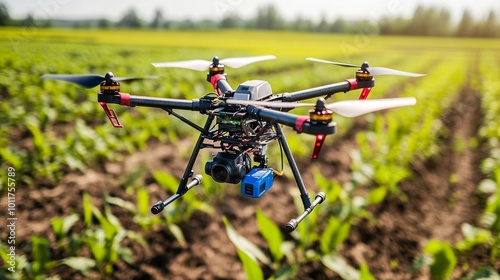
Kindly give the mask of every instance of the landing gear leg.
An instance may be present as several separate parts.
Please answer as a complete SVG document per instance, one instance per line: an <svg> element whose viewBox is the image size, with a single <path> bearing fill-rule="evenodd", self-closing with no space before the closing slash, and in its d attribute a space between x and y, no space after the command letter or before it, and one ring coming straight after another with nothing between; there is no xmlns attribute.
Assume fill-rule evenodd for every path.
<svg viewBox="0 0 500 280"><path fill-rule="evenodd" d="M308 216L317 205L322 203L326 199L326 195L322 192L317 194L314 201L312 203L306 189L297 166L287 142L284 134L279 124L275 124L275 129L279 137L279 140L283 148L283 150L288 161L296 182L299 190L301 199L304 207L304 212L300 216L295 219L291 219L285 228L288 232L292 232L305 217Z"/></svg>

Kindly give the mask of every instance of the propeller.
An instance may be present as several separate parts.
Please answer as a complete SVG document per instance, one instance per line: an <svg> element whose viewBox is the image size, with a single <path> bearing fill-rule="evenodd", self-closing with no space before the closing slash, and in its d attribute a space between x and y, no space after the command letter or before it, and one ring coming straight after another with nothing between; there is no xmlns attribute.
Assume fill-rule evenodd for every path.
<svg viewBox="0 0 500 280"><path fill-rule="evenodd" d="M331 116L333 112L346 117L356 117L368 113L385 109L412 105L416 104L416 99L412 97L405 98L375 99L368 100L364 99L342 101L329 104L324 104L325 100L322 98L318 99L317 104L309 103L275 102L238 100L232 99L225 100L229 104L249 105L276 108L314 107L315 109L309 111L310 115L303 118L311 121L311 123L328 124L332 120ZM313 159L317 159L326 136L327 131L322 131L322 133L316 133L316 139L312 156L310 157Z"/></svg>
<svg viewBox="0 0 500 280"><path fill-rule="evenodd" d="M373 76L388 75L396 75L403 76L416 77L425 76L425 74L421 74L402 71L383 67L369 67L368 63L364 62L360 67L356 65L352 64L336 62L314 58L306 58L306 60L323 63L331 64L339 66L346 67L361 68L361 70L366 71L371 75Z"/></svg>
<svg viewBox="0 0 500 280"><path fill-rule="evenodd" d="M212 64L217 65L220 63L226 66L233 68L239 68L252 63L266 60L275 59L276 57L272 55L267 55L263 56L244 57L220 59L218 57L214 57L213 61L203 60L192 60L173 62L164 62L152 63L156 68L162 67L183 68L200 71L204 71L208 69Z"/></svg>
<svg viewBox="0 0 500 280"><path fill-rule="evenodd" d="M372 112L387 109L400 107L407 106L411 106L416 104L416 99L413 97L407 97L405 98L395 98L381 99L359 100L350 100L342 101L326 105L325 107L342 116L347 117L355 117Z"/></svg>
<svg viewBox="0 0 500 280"><path fill-rule="evenodd" d="M406 97L404 98L372 99L368 100L353 100L341 101L325 105L325 107L342 116L347 117L355 117L372 112L387 109L405 106L416 105L416 99L413 97ZM307 107L314 107L316 103L302 103L280 102L252 101L229 99L225 102L229 104L259 106L273 108L284 108Z"/></svg>
<svg viewBox="0 0 500 280"><path fill-rule="evenodd" d="M46 74L42 75L41 79L47 79L60 80L70 82L81 86L87 88L92 88L98 85L104 81L112 81L116 82L125 81L131 81L147 79L154 79L158 78L154 76L138 77L114 77L113 72L108 72L105 76L94 74L72 75L74 74Z"/></svg>

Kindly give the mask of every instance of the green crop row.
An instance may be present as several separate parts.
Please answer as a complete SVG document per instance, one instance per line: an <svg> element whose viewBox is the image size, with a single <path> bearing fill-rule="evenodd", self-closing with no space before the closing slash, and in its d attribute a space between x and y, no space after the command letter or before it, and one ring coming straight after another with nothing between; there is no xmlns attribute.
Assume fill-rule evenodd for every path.
<svg viewBox="0 0 500 280"><path fill-rule="evenodd" d="M473 83L481 96L481 106L484 120L479 130L480 141L484 141L486 148L486 155L481 164L481 170L485 176L485 178L478 187L479 192L488 196L486 207L477 227L467 224L462 225L463 239L455 245L458 250L463 253L470 253L475 247L482 246L486 247L490 256L489 263L492 267L497 263L500 258L500 140L500 124L497 117L500 116L500 84L498 81L498 75L500 75L499 56L495 53L483 53L485 57L478 66L479 76L474 79Z"/></svg>
<svg viewBox="0 0 500 280"><path fill-rule="evenodd" d="M248 278L263 277L262 265L271 268L272 273L264 276L269 279L284 279L298 277L298 267L311 262L320 262L326 267L344 279L374 279L369 270L369 264L360 263L358 268L352 267L339 255L338 250L349 235L352 226L362 219L375 219L366 208L370 205L381 203L389 195L402 196L399 186L400 182L411 177L410 166L414 160L423 160L437 155L439 148L436 135L448 133L439 120L445 110L456 101L466 78L467 65L473 63L471 57L463 56L449 60L437 60L436 54L431 54L427 57L414 64L411 70L429 66L429 62L433 62L427 77L403 88L403 96L415 96L418 100L417 105L408 109L397 109L382 115L377 114L373 119L373 132L359 132L357 138L360 151L353 154L351 181L342 186L323 177L318 173L315 174L316 182L327 195L328 199L317 212L313 212L303 224L292 235L296 242L285 241L277 228L259 211L256 216L261 234L268 243L272 260L241 236L237 236L230 224L226 221L228 233L236 247ZM431 240L423 249L422 256L414 260L413 272L416 272L424 267L429 267L431 275L436 279L447 279L453 271L459 256L466 256L468 251L479 244L488 245L491 249L490 263L473 271L467 279L476 279L487 276L498 277L493 268L498 259L498 241L496 223L491 218L499 216L497 204L499 200L495 190L494 195L490 198L485 215L493 225L486 229L479 229L467 224L462 225L464 239L453 245L445 241ZM489 103L498 96L492 95L483 100L487 105L486 116L498 116L497 102ZM375 182L375 187L365 195L361 196L355 189L371 181ZM488 122L484 123L492 137L488 140L494 144L498 139L498 129ZM487 180L483 185L491 192L494 188L491 180ZM326 223L318 224L318 218L327 219ZM491 178L498 183L499 172ZM496 72L489 69L489 74L494 78ZM297 209L301 212L301 202L297 201ZM488 158L485 164L493 162ZM493 157L496 151L493 147Z"/></svg>
<svg viewBox="0 0 500 280"><path fill-rule="evenodd" d="M497 76L500 75L499 58L497 54L487 53L486 57L482 61L479 66L480 75L476 81L479 92L482 98L481 103L484 119L481 127L479 130L479 136L483 138L487 143L488 149L488 156L483 163L482 169L485 174L493 174L494 170L498 168L500 164L500 124L498 121L498 116L500 116L500 83Z"/></svg>
<svg viewBox="0 0 500 280"><path fill-rule="evenodd" d="M466 270L469 265L471 256L475 248L484 248L489 255L489 259L475 270L470 272L466 279L499 279L500 275L495 270L500 257L500 157L498 141L500 134L500 126L496 120L500 114L500 87L496 77L500 74L500 68L498 63L490 63L494 61L498 61L499 57L495 54L484 52L479 55L484 56L477 65L479 75L472 77L470 87L480 95L483 120L476 139L469 141L470 148L477 148L477 141L486 143L486 156L481 163L481 170L486 178L477 187L476 193L488 196L483 213L476 226L466 223L462 224L461 228L462 238L453 244L446 241L432 240L427 244L423 253L414 263L415 270L424 266L430 266L432 275L437 279L447 279L452 273L455 266L460 258L465 260L462 265Z"/></svg>
<svg viewBox="0 0 500 280"><path fill-rule="evenodd" d="M149 239L155 228L165 228L174 239L183 247L187 246L183 233L179 225L186 222L197 211L203 211L212 214L213 210L203 197L198 198L194 192L187 193L182 200L174 202L160 215L151 217L150 210L151 203L148 189L133 187L129 193L133 196L135 203L125 200L120 197L104 194L103 201L103 211L92 202L93 198L85 191L82 196L82 206L81 213L73 213L64 217L54 217L50 219L51 231L43 236L33 235L22 252L17 252L15 266L10 266L13 271L0 270L0 279L58 279L57 276L51 277L59 267L64 266L71 268L74 273L79 273L91 278L108 279L112 276L118 262L124 262L132 266L134 260L133 251L136 246L146 246L145 240ZM153 175L158 184L170 192L174 193L178 180L172 176L161 171L154 171ZM122 224L119 218L113 213L112 209L128 212L132 217L133 223ZM0 257L5 263L9 263L9 246L0 241ZM128 183L132 184L138 178L127 178Z"/></svg>
<svg viewBox="0 0 500 280"><path fill-rule="evenodd" d="M107 278L113 273L113 266L119 260L132 264L133 258L131 247L123 245L132 242L144 246L144 240L142 236L133 231L124 228L117 217L112 212L110 206L115 203L124 207L127 203L116 197L105 196L104 213L92 203L87 192L82 195L83 205L83 211L81 215L75 213L62 218L55 217L51 219L52 231L55 240L56 246L51 245L50 235L44 236L33 236L22 254L18 254L16 264L13 268L15 272L7 273L0 270L0 276L5 279L57 279L53 277L48 277L57 266L67 266L87 276ZM2 243L0 247L0 255L6 264L9 259L8 247ZM78 232L71 229L77 224L85 229ZM54 254L66 256L58 259ZM137 209L133 204L133 209Z"/></svg>
<svg viewBox="0 0 500 280"><path fill-rule="evenodd" d="M96 89L86 90L58 81L41 81L40 76L46 73L98 73L112 71L118 76L159 75L159 80L123 84L122 90L131 94L179 98L197 98L211 90L204 73L186 70L156 69L148 63L167 60L210 59L214 54L222 57L267 54L283 55L285 59L261 63L229 72L229 81L234 85L246 79L264 79L270 81L275 93L298 90L352 78L355 71L303 61L309 56L357 64L367 59L372 66L384 66L407 71L427 73L428 77L416 79L377 77L377 85L369 98L379 98L399 94L417 97L417 105L365 117L373 131L357 133L358 152L353 152L352 179L344 185L323 177L318 171L314 176L317 184L329 198L309 216L291 237L287 236L261 211L257 211L256 218L261 234L268 244L269 255L239 236L226 220L227 233L235 245L247 275L252 279L263 275L277 279L300 277L300 266L318 262L328 269L326 278L337 274L346 279L373 279L367 263L352 268L339 253L353 226L361 219L376 219L366 208L371 205L380 203L390 195L402 195L399 189L400 182L413 176L408 168L412 160L437 156L438 146L435 137L445 133L439 116L457 99L457 94L467 78L467 67L471 62L467 52L450 51L451 59L439 59L441 44L449 44L450 39L422 41L388 37L383 39L368 37L362 44L351 37L262 32L253 46L246 39L252 32L223 31L228 40L221 46L215 46L211 40L215 34L197 34L177 32L74 31L40 30L28 39L17 30L0 29L0 53L0 94L7 101L0 104L0 164L15 166L25 183L37 188L52 184L69 172L84 172L87 168L111 161L119 161L126 155L144 149L152 140L169 145L182 138L193 138L193 130L158 109L113 107L126 128L117 130L111 126L96 101ZM164 227L183 247L186 243L180 224L188 220L195 211L213 212L209 198L220 199L222 193L221 186L208 180L165 210L162 216L151 217L148 210L152 202L147 191L137 187L134 181L149 176L168 193L174 193L179 180L161 171L145 172L125 175L124 185L138 203L133 204L119 197L104 196L104 212L91 204L89 196L84 194L82 214L70 214L62 218L52 218L52 235L33 237L18 264L19 273L15 277L37 279L53 274L57 266L66 265L84 274L110 277L117 262L130 262L132 244L141 246L154 226ZM498 261L499 171L498 82L499 70L497 64L491 67L487 61L498 59L493 53L480 66L481 76L482 104L485 120L479 133L488 144L488 157L483 163L483 169L488 178L480 188L491 195L484 216L484 229L463 225L464 240L454 245L439 241L432 241L425 247L423 257L417 260L416 267L428 266L438 271L434 274L438 279L449 274L459 253L479 244L491 245L491 261ZM302 158L312 151L314 137L287 132L287 139L297 157ZM125 208L135 221L130 228L123 226L112 212L113 207ZM452 41L465 48L496 48L490 41ZM348 131L353 121L335 118L341 131ZM365 195L359 195L359 187L370 183L376 186ZM271 161L280 158L278 147L270 147L269 154ZM340 94L327 101L357 98L357 92L344 96ZM203 121L203 115L187 113L197 124ZM6 249L3 244L0 254L6 262ZM298 114L307 114L307 110L293 110ZM298 211L303 211L300 201L296 201ZM122 43L124 34L128 37L127 44ZM280 161L270 163L279 167Z"/></svg>
<svg viewBox="0 0 500 280"><path fill-rule="evenodd" d="M438 149L436 138L440 133L445 133L440 118L445 109L449 107L456 98L465 78L465 71L469 61L467 57L462 57L452 60L442 60L438 63L434 64L432 69L426 74L429 76L416 82L415 86L410 86L403 90L401 96L413 96L418 100L415 106L390 111L385 114L376 114L373 123L373 130L359 133L357 137L359 148L359 155L355 156L352 167L353 171L360 172L369 179L373 179L378 186L386 189L388 193L399 194L398 184L403 180L410 177L412 173L408 169L412 161L425 159L435 155Z"/></svg>

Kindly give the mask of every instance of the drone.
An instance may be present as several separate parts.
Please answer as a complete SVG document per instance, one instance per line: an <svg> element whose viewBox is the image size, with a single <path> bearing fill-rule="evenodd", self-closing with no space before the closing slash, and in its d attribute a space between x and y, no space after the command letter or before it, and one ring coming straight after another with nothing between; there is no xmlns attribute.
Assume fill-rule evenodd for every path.
<svg viewBox="0 0 500 280"><path fill-rule="evenodd" d="M366 100L375 83L374 75L395 75L415 77L424 75L380 67L370 67L366 61L360 67L352 64L341 63L314 58L307 58L308 61L332 64L337 66L358 68L353 78L340 82L288 93L274 94L268 81L252 80L243 82L234 90L229 83L225 67L239 68L252 63L276 58L271 55L220 59L216 56L211 60L193 60L153 63L156 68L166 67L181 68L207 72L206 80L212 85L214 91L196 99L189 100L132 95L120 91L120 82L125 81L156 78L154 77L136 77L132 78L116 77L110 71L104 76L92 74L78 75L44 74L41 78L60 80L73 83L86 88L101 86L96 98L113 126L119 128L123 127L115 111L109 108L107 104L116 104L130 107L141 106L161 109L196 130L199 134L176 192L165 200L156 202L151 209L152 214L158 214L168 205L180 198L190 190L202 182L202 174L194 175L193 167L201 149L210 148L219 151L205 165L205 173L218 183L240 184L241 195L251 198L260 198L272 187L275 177L283 175L283 152L286 157L298 188L304 211L297 217L290 220L285 227L286 231L291 232L320 204L326 199L326 195L321 191L311 200L281 126L291 127L295 132L309 134L316 137L311 159L317 159L326 136L336 133L336 124L332 118L333 113L348 117L354 117L380 110L416 104L416 99L412 97ZM282 167L281 172L269 166L269 159L266 153L268 144L273 141L278 141L282 154L281 159ZM327 104L326 100L336 93L362 89L358 100L348 100ZM207 116L205 123L202 127L182 115L177 111L196 111ZM298 107L310 107L309 114L305 116L292 114L288 111ZM316 103L302 103L298 101L317 98Z"/></svg>

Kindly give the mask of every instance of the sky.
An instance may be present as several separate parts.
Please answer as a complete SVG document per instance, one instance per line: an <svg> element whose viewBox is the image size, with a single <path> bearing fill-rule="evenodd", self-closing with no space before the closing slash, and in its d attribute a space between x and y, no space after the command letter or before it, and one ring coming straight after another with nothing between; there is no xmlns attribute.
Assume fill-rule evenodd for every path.
<svg viewBox="0 0 500 280"><path fill-rule="evenodd" d="M292 20L301 17L319 21L323 16L328 19L333 19L341 17L345 19L361 19L376 20L383 16L398 17L396 16L410 17L417 6L421 4L427 6L447 8L452 14L452 18L458 21L466 8L477 18L486 17L492 9L500 15L500 1L496 0L361 0L340 1L336 0L231 0L144 0L140 1L134 0L0 0L6 4L12 18L24 18L27 14L31 14L40 19L86 19L107 18L112 21L118 20L129 8L134 8L140 17L144 19L152 19L155 11L159 8L167 20L180 20L189 19L196 20L205 19L218 20L225 15L235 14L245 19L255 16L258 8L270 4L275 6L281 16L288 20Z"/></svg>

